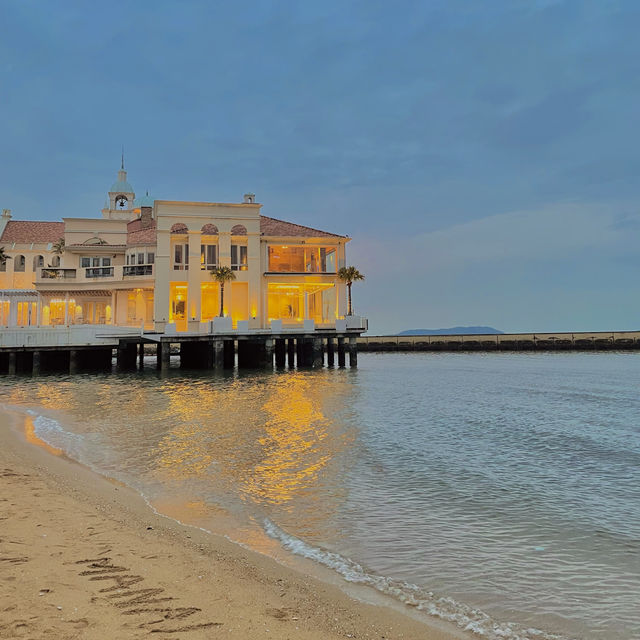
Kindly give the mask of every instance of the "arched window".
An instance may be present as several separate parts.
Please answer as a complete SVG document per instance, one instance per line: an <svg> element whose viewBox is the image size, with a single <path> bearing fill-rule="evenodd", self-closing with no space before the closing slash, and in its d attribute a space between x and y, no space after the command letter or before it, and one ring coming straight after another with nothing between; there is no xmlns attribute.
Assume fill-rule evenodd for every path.
<svg viewBox="0 0 640 640"><path fill-rule="evenodd" d="M231 235L247 235L247 230L245 226L239 224L234 226L231 230Z"/></svg>
<svg viewBox="0 0 640 640"><path fill-rule="evenodd" d="M35 255L33 259L33 269L34 273L38 268L44 267L44 257L41 255Z"/></svg>
<svg viewBox="0 0 640 640"><path fill-rule="evenodd" d="M176 223L171 227L170 232L173 234L184 234L188 233L188 228L186 224L182 223Z"/></svg>
<svg viewBox="0 0 640 640"><path fill-rule="evenodd" d="M17 272L24 272L26 263L25 256L23 255L18 255L15 259L15 263L14 270Z"/></svg>
<svg viewBox="0 0 640 640"><path fill-rule="evenodd" d="M51 264L52 267L59 267L60 265L60 256L55 255L55 256L52 257Z"/></svg>
<svg viewBox="0 0 640 640"><path fill-rule="evenodd" d="M204 235L217 235L219 232L217 226L213 224L206 224L201 228L201 233Z"/></svg>

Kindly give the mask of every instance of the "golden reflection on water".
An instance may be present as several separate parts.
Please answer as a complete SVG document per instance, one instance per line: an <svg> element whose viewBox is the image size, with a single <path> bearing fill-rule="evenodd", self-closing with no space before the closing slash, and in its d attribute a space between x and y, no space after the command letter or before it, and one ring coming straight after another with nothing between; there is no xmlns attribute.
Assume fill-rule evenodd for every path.
<svg viewBox="0 0 640 640"><path fill-rule="evenodd" d="M324 447L323 442L327 437L327 419L319 408L318 398L311 394L311 383L309 378L294 375L284 379L262 406L268 417L264 425L264 435L258 439L264 453L263 460L254 466L251 473L244 482L244 492L253 498L273 504L283 504L290 501L296 494L314 484L320 471L330 460L332 453L330 446Z"/></svg>
<svg viewBox="0 0 640 640"><path fill-rule="evenodd" d="M180 479L217 477L224 478L239 491L241 499L257 503L278 505L282 508L302 494L309 500L331 460L344 448L346 441L344 434L331 433L333 423L323 414L322 405L337 389L335 381L297 373L271 378L266 383L235 381L215 387L165 385L162 392L169 398L168 421L174 425L160 440L153 454L158 470Z"/></svg>

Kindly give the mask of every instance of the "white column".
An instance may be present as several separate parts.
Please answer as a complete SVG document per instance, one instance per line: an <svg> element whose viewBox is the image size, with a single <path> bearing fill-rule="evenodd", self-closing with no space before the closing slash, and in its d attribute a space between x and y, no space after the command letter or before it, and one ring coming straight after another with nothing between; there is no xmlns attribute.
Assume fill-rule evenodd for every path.
<svg viewBox="0 0 640 640"><path fill-rule="evenodd" d="M9 316L8 327L17 327L17 317L18 305L16 299L11 299L9 309Z"/></svg>
<svg viewBox="0 0 640 640"><path fill-rule="evenodd" d="M187 317L189 321L196 321L199 323L201 316L201 268L200 264L201 254L201 234L200 230L194 231L189 230L188 239L189 265L188 275L187 310Z"/></svg>
<svg viewBox="0 0 640 640"><path fill-rule="evenodd" d="M219 265L231 267L231 236L229 232L219 232Z"/></svg>
<svg viewBox="0 0 640 640"><path fill-rule="evenodd" d="M171 264L170 260L171 236L168 230L158 230L157 237L157 245L154 268L154 319L157 330L164 330L164 325L168 322L169 314L170 284L171 278Z"/></svg>

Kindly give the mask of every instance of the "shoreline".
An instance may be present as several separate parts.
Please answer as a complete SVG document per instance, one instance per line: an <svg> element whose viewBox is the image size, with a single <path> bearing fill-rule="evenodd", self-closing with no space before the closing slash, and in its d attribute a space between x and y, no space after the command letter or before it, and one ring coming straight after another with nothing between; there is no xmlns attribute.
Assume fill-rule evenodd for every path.
<svg viewBox="0 0 640 640"><path fill-rule="evenodd" d="M156 511L139 493L80 464L37 438L30 417L6 409L0 412L0 476L3 484L0 517L3 521L0 560L4 593L0 621L0 638L106 638L140 638L151 633L158 638L211 638L216 632L239 638L394 638L430 640L448 640L473 637L444 622L413 618L410 610L380 602L381 598L364 587L356 588L377 604L366 604L339 586L306 574L220 536L177 521Z"/></svg>

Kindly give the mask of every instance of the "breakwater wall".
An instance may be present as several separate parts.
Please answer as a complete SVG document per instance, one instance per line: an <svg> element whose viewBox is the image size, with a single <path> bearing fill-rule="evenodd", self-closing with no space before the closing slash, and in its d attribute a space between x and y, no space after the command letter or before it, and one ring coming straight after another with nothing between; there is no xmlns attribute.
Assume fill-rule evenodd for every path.
<svg viewBox="0 0 640 640"><path fill-rule="evenodd" d="M544 351L567 350L640 350L640 331L622 331L618 332L579 332L545 333L454 335L367 336L360 336L357 340L358 350L363 352L398 351Z"/></svg>

